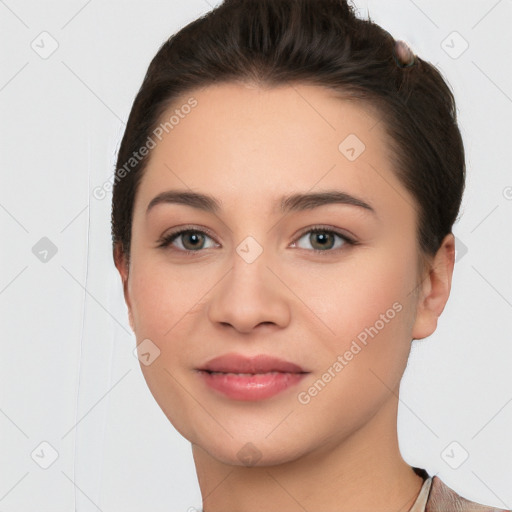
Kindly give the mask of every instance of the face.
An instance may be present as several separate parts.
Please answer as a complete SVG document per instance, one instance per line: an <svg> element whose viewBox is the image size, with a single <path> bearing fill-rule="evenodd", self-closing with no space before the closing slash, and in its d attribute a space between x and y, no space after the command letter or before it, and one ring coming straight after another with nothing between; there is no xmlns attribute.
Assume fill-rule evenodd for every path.
<svg viewBox="0 0 512 512"><path fill-rule="evenodd" d="M245 449L258 465L271 465L292 460L342 442L366 424L397 392L417 325L418 248L414 200L394 175L383 126L373 111L356 102L336 97L332 91L316 86L286 86L270 89L238 84L222 84L195 91L197 106L157 142L140 185L134 207L130 266L126 278L125 296L137 342L150 354L140 368L154 397L177 431L221 462L242 465ZM216 377L217 387L212 387L202 369L213 358L227 354L250 357L262 354L296 364L305 373L260 376L261 394L252 396L244 377ZM167 191L203 194L213 197L218 209L201 208L188 201L158 201L147 209L154 198ZM303 194L319 194L315 198L297 200ZM281 387L281 392L265 395L265 390ZM246 391L232 391L237 381Z"/></svg>

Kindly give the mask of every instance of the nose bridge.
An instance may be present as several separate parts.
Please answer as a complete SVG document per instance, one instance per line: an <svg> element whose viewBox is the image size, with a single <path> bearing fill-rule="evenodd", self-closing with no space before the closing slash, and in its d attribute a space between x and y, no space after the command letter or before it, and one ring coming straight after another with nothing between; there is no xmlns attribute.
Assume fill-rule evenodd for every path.
<svg viewBox="0 0 512 512"><path fill-rule="evenodd" d="M259 260L261 265L261 260L266 260L268 252L268 242L259 242L253 235L248 235L237 245L235 251L239 258L248 265L251 265ZM235 263L241 266L241 264L235 257ZM263 244L267 245L267 251L265 251ZM261 259L261 257L265 252L265 257ZM261 240L261 236L257 237Z"/></svg>
<svg viewBox="0 0 512 512"><path fill-rule="evenodd" d="M230 287L236 288L241 287L240 293L243 293L244 287L247 299L253 299L258 295L276 291L275 286L276 283L271 283L272 274L267 267L271 265L272 255L268 242L264 242L261 235L257 237L262 240L261 244L254 235L248 235L234 247L233 253L230 259L232 270L229 279Z"/></svg>

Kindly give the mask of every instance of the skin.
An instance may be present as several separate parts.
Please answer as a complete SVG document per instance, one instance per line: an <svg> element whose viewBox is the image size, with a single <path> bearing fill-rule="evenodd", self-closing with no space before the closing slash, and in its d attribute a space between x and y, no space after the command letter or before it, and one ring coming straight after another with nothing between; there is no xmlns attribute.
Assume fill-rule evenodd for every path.
<svg viewBox="0 0 512 512"><path fill-rule="evenodd" d="M401 456L397 436L397 412L399 387L413 340L433 334L450 293L455 254L453 234L448 235L426 269L419 268L415 201L393 174L384 127L375 112L359 103L336 97L333 91L309 84L266 88L257 85L224 83L193 91L199 105L156 145L135 198L130 265L117 246L115 250L116 265L121 275L131 325L139 343L148 338L160 349L160 356L141 370L155 399L174 427L191 443L205 512L350 511L409 511L423 483ZM271 398L254 402L234 401L207 387L195 370L213 357L230 352L273 355L293 362L310 372L301 383ZM360 334L397 302L403 307L307 405L298 402L297 394L313 385ZM376 214L351 205L329 204L312 210L282 214L277 207L279 198L293 192L315 192L328 189L342 190L371 204ZM147 204L158 194L172 188L209 194L221 201L222 209L216 215L181 204L159 204L146 215ZM336 237L318 255L312 249L322 247L308 229L322 224L352 236L360 243L352 247ZM166 248L155 248L160 237L177 227L211 230L202 243L183 235ZM367 147L355 161L349 161L337 147L350 134L355 134ZM249 265L235 250L248 235L256 239L264 252ZM260 456L252 466L244 464L237 454L250 442ZM191 256L179 251L184 247L202 252ZM189 98L182 97L170 112Z"/></svg>

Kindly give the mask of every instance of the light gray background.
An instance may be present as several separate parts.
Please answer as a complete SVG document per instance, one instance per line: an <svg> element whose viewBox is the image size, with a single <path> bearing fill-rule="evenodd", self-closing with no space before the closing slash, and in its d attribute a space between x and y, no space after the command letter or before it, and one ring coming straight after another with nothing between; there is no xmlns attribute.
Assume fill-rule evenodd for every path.
<svg viewBox="0 0 512 512"><path fill-rule="evenodd" d="M183 511L202 505L189 444L174 430L150 394L133 351L136 342L129 326L119 277L112 261L110 239L111 194L99 201L91 193L113 175L116 154L130 108L150 60L167 37L215 5L204 0L126 1L116 0L30 1L0 0L1 65L0 70L0 135L2 186L0 190L1 259L0 264L0 306L3 336L0 363L0 512ZM435 1L420 0L356 1L361 16L369 15L397 38L406 40L416 53L439 67L455 91L467 156L468 181L461 216L454 229L458 243L452 293L434 336L415 343L402 385L399 430L402 453L409 464L421 466L470 499L502 508L512 508L512 387L510 370L512 357L512 241L512 177L510 160L512 85L510 66L512 6L511 0ZM46 236L56 247L57 253L43 253Z"/></svg>

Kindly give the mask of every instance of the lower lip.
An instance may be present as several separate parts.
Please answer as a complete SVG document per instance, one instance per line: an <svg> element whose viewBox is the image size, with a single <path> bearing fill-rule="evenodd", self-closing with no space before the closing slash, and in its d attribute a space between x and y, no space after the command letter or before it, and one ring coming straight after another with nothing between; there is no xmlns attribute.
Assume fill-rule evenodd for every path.
<svg viewBox="0 0 512 512"><path fill-rule="evenodd" d="M269 373L249 375L223 374L212 374L206 371L199 370L199 373L209 387L222 393L231 399L248 401L251 400L259 400L269 398L295 385L302 380L306 373Z"/></svg>

